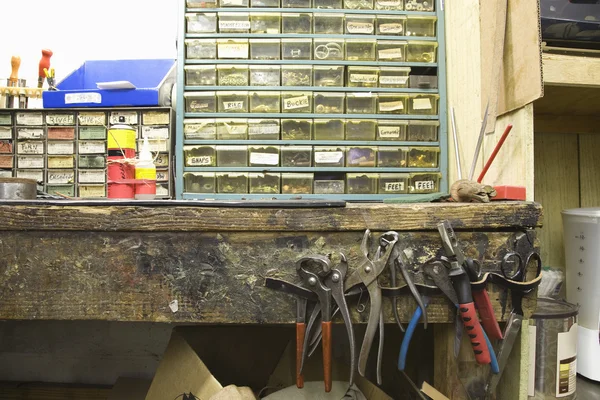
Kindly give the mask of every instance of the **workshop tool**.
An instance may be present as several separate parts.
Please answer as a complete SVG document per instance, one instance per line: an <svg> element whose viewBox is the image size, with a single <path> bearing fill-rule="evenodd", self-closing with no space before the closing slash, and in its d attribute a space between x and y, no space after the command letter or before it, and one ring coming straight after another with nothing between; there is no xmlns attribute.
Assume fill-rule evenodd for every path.
<svg viewBox="0 0 600 400"><path fill-rule="evenodd" d="M470 280L463 266L465 261L464 256L458 245L458 241L449 221L445 220L437 225L442 241L445 252L450 264L449 275L458 298L459 304L459 311L461 315L465 329L470 339L477 362L481 364L489 364L491 361L489 348L486 345L482 327L479 322L475 308L471 291Z"/></svg>
<svg viewBox="0 0 600 400"><path fill-rule="evenodd" d="M18 56L11 56L11 74L7 82L7 87L22 88L26 87L26 79L19 79L18 74L21 63L21 58ZM27 108L28 103L28 99L25 93L22 93L20 89L15 89L6 96L6 108L15 108L14 100L17 95L19 100L18 108Z"/></svg>
<svg viewBox="0 0 600 400"><path fill-rule="evenodd" d="M45 67L43 71L47 79L50 91L55 91L57 90L55 86L55 68L47 69Z"/></svg>
<svg viewBox="0 0 600 400"><path fill-rule="evenodd" d="M39 63L38 70L38 88L42 88L45 79L47 78L45 70L50 70L50 59L54 53L48 49L41 49L42 56Z"/></svg>
<svg viewBox="0 0 600 400"><path fill-rule="evenodd" d="M461 161L459 151L459 146L458 142L456 125L455 116L455 112L454 107L451 107L451 115L450 113L451 119L452 130L454 145L456 162L458 178L460 180L462 180L462 172Z"/></svg>
<svg viewBox="0 0 600 400"><path fill-rule="evenodd" d="M485 285L480 286L482 287L472 288L472 295L481 320L481 324L488 336L494 339L503 339L502 333L495 315L491 301ZM478 261L470 258L466 258L465 263L466 270L471 282L475 282L479 281L481 268Z"/></svg>
<svg viewBox="0 0 600 400"><path fill-rule="evenodd" d="M487 161L477 180L478 183L481 183L487 172L489 168L495 159L499 151L503 145L508 135L511 131L513 127L513 124L508 124L506 128Z"/></svg>
<svg viewBox="0 0 600 400"><path fill-rule="evenodd" d="M485 111L480 132L478 138L475 150L475 152L468 178L469 180L473 179L475 169L479 155L485 133L487 122L489 107L489 99Z"/></svg>
<svg viewBox="0 0 600 400"><path fill-rule="evenodd" d="M376 260L381 256L381 251L387 247L392 240L398 241L398 236L397 232L390 231L383 234L380 238L380 244L375 255ZM399 328L403 332L405 332L405 329L401 322L401 319L398 312L397 297L391 297L392 307L395 320ZM396 268L396 262L389 263L390 273L390 282L392 287L396 287L397 283ZM392 255L389 257L394 260L399 256L397 249L394 247Z"/></svg>
<svg viewBox="0 0 600 400"><path fill-rule="evenodd" d="M427 318L426 307L425 303L422 299L408 271L407 265L409 261L406 254L403 250L399 252L399 256L393 260L393 264L397 265L400 269L402 275L410 290L412 295L421 311L422 317L423 315L424 328L427 329Z"/></svg>

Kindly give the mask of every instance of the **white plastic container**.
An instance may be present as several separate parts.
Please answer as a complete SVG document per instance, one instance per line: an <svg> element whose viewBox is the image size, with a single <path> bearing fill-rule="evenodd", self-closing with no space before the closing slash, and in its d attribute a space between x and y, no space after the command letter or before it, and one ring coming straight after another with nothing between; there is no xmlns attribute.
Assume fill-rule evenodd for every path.
<svg viewBox="0 0 600 400"><path fill-rule="evenodd" d="M590 379L600 382L600 289L600 245L600 208L579 208L579 209L562 210L566 268L566 293L568 302L579 305L579 316L577 372Z"/></svg>
<svg viewBox="0 0 600 400"><path fill-rule="evenodd" d="M147 137L144 137L142 148L139 154L138 161L135 166L135 179L142 179L147 181L143 183L136 183L135 188L135 200L153 200L156 196L156 168L153 161L153 157L150 151L150 146Z"/></svg>

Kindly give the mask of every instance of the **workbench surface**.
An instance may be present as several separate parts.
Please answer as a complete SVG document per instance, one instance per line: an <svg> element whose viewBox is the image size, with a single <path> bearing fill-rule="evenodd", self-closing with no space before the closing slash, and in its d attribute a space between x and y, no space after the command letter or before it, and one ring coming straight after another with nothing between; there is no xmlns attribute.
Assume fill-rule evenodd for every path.
<svg viewBox="0 0 600 400"><path fill-rule="evenodd" d="M392 230L399 231L401 245L412 248L417 263L439 254L442 247L435 223L447 218L456 230L465 254L481 260L485 270L497 270L502 256L510 249L515 235L526 230L532 236L541 219L541 207L535 203L456 204L451 203L401 204L349 204L345 207L319 208L266 208L191 206L184 203L142 205L100 203L96 205L74 205L64 201L44 204L23 202L16 204L0 203L0 319L35 319L145 321L200 323L293 323L295 316L295 301L291 296L264 288L264 280L269 276L297 282L294 263L299 257L309 254L346 254L351 269L360 257L360 244L365 228L377 232ZM453 313L447 300L435 297L428 310L429 322L454 322ZM416 305L408 294L399 300L400 315L405 320L409 319ZM503 318L499 301L502 289L488 285L498 319ZM367 316L357 313L355 303L349 303L355 321L365 321ZM531 295L523 304L527 315L535 305ZM387 321L392 321L390 302L384 300ZM382 276L382 286L388 277Z"/></svg>

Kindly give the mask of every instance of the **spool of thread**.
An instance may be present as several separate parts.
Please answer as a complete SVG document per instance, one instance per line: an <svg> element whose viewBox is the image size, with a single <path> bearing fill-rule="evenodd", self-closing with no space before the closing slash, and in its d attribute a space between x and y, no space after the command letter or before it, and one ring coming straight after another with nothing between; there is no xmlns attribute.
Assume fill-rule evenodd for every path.
<svg viewBox="0 0 600 400"><path fill-rule="evenodd" d="M135 184L133 183L135 178L135 165L129 160L135 160L135 153L137 133L132 127L125 125L117 125L110 128L108 132L107 144L108 150L108 165L107 169L108 191L107 198L132 199L135 197Z"/></svg>

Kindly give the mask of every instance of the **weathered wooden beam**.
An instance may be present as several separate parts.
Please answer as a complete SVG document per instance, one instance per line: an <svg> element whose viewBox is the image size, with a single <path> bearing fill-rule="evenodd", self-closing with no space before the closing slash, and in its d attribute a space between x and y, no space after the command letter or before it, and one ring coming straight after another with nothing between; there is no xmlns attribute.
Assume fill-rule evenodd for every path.
<svg viewBox="0 0 600 400"><path fill-rule="evenodd" d="M378 230L414 231L423 230L436 230L436 224L443 219L449 219L457 229L483 229L488 230L523 227L538 227L541 220L541 205L529 202L495 202L491 204L421 203L413 204L349 204L343 208L238 208L178 206L164 207L118 206L71 206L60 201L59 205L0 205L0 230L11 231L138 231L157 232L230 231L274 231L315 232Z"/></svg>

